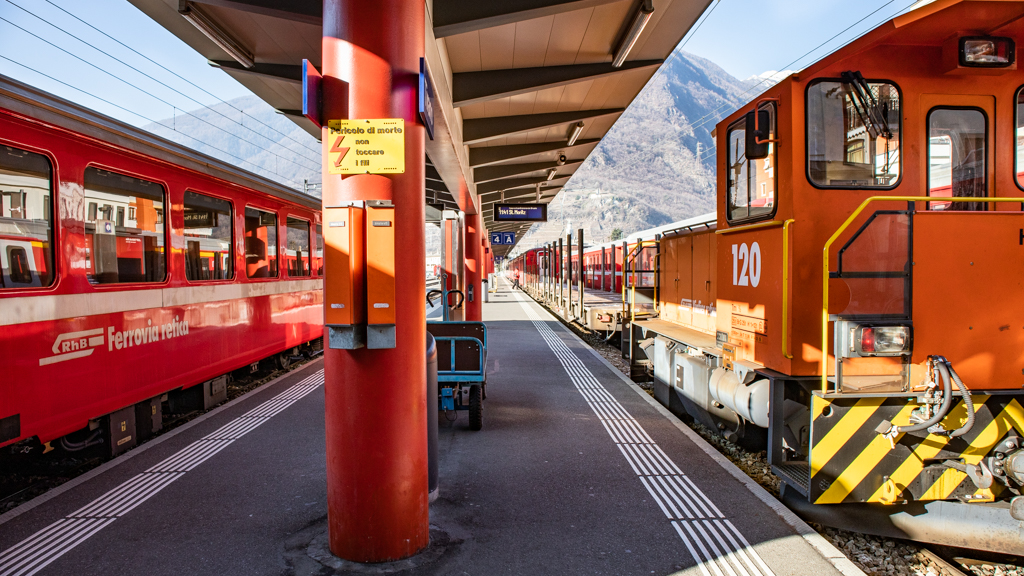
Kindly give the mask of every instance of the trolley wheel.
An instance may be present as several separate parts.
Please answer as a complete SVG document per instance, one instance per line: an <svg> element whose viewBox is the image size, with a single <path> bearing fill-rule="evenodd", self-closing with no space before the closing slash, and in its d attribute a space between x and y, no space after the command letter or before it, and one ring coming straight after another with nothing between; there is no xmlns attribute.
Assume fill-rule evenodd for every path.
<svg viewBox="0 0 1024 576"><path fill-rule="evenodd" d="M284 352L277 355L276 359L276 363L279 369L284 370L288 369L292 362L291 357L291 350Z"/></svg>
<svg viewBox="0 0 1024 576"><path fill-rule="evenodd" d="M482 421L483 411L481 386L477 384L470 386L469 395L469 427L471 430L478 431L482 428Z"/></svg>

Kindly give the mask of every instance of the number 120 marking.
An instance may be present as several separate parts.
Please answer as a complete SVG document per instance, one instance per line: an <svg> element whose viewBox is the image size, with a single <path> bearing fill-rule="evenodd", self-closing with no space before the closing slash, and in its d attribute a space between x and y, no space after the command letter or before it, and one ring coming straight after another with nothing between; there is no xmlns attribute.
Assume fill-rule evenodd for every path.
<svg viewBox="0 0 1024 576"><path fill-rule="evenodd" d="M758 243L754 242L749 246L745 243L732 245L732 284L735 286L748 286L757 287L759 283L761 271L761 253Z"/></svg>

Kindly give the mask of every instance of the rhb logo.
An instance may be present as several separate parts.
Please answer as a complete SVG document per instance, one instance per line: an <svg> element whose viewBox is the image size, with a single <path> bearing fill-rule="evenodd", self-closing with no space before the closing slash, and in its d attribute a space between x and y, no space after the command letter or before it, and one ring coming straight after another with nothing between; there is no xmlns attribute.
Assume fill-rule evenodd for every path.
<svg viewBox="0 0 1024 576"><path fill-rule="evenodd" d="M54 356L40 359L39 364L41 366L91 355L97 347L103 346L105 340L102 327L97 329L61 334L55 339L52 349Z"/></svg>

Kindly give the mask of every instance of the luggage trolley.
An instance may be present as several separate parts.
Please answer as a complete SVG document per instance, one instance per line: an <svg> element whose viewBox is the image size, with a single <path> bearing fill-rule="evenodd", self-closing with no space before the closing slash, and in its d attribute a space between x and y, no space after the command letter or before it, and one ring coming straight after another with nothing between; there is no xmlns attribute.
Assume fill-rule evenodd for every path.
<svg viewBox="0 0 1024 576"><path fill-rule="evenodd" d="M437 348L438 368L439 410L446 411L469 410L469 428L475 431L482 429L483 401L486 397L486 327L483 322L450 322L427 322L427 330L435 339Z"/></svg>

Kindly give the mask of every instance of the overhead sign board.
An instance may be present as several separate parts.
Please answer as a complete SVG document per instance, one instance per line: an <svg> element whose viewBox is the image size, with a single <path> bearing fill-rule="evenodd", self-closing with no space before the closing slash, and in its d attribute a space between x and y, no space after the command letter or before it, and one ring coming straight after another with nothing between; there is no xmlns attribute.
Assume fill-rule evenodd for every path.
<svg viewBox="0 0 1024 576"><path fill-rule="evenodd" d="M493 217L494 221L547 222L547 204L495 204Z"/></svg>
<svg viewBox="0 0 1024 576"><path fill-rule="evenodd" d="M328 173L333 174L386 174L405 173L405 161L404 119L361 119L357 120L328 120Z"/></svg>
<svg viewBox="0 0 1024 576"><path fill-rule="evenodd" d="M428 137L432 140L434 139L434 93L433 86L428 73L425 59L421 57L420 62L419 84L418 97L418 113L426 129Z"/></svg>
<svg viewBox="0 0 1024 576"><path fill-rule="evenodd" d="M492 245L515 245L515 232L491 232L490 235Z"/></svg>
<svg viewBox="0 0 1024 576"><path fill-rule="evenodd" d="M321 111L321 92L322 76L308 60L304 59L302 67L302 76L303 98L302 112L304 116L315 124L318 128L322 128Z"/></svg>

